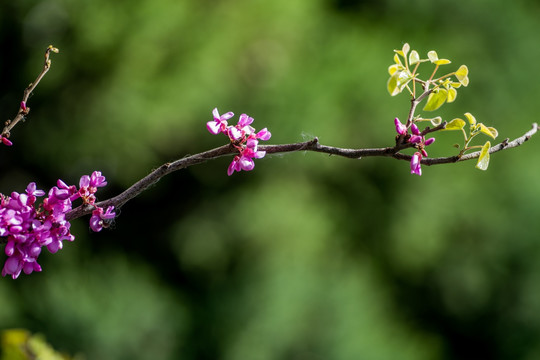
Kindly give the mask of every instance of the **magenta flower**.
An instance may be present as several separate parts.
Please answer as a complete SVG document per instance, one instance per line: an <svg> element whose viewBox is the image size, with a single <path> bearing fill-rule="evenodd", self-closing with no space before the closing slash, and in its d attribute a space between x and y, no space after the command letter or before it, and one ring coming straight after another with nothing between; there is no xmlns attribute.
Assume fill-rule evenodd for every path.
<svg viewBox="0 0 540 360"><path fill-rule="evenodd" d="M3 136L0 135L0 140L4 145L8 146L12 146L13 144L7 137Z"/></svg>
<svg viewBox="0 0 540 360"><path fill-rule="evenodd" d="M427 157L428 155L427 150L426 152L425 147L432 144L435 140L435 138L430 138L426 140L424 136L415 123L411 123L410 128L412 133L413 134L405 138L408 143L414 144L414 148L420 151L415 152L411 160L411 174L421 175L421 165L422 156ZM394 122L396 131L399 135L407 135L408 131L408 128L400 122L398 118L395 118Z"/></svg>
<svg viewBox="0 0 540 360"><path fill-rule="evenodd" d="M265 141L269 140L271 137L271 133L266 129L268 128L263 128L263 129L258 132L257 131L256 138Z"/></svg>
<svg viewBox="0 0 540 360"><path fill-rule="evenodd" d="M207 128L209 132L215 135L219 133L226 133L227 131L227 124L228 126L227 120L234 116L235 115L231 112L227 112L226 114L220 115L219 116L218 110L216 107L213 111L213 115L214 119L215 120L207 122Z"/></svg>
<svg viewBox="0 0 540 360"><path fill-rule="evenodd" d="M104 212L103 208L97 207L93 212L90 221L90 228L95 232L101 231L106 224L108 220L113 220L116 215L114 211L114 206L109 206Z"/></svg>
<svg viewBox="0 0 540 360"><path fill-rule="evenodd" d="M227 174L230 176L236 171L250 171L255 167L254 159L262 158L266 155L266 151L257 151L259 139L265 141L271 139L271 133L265 128L257 132L251 125L254 119L246 114L240 115L237 125L227 125L227 120L233 116L232 111L220 117L216 107L213 112L214 120L207 123L207 128L213 135L221 132L227 135L235 148L239 150L239 154L234 157L227 170Z"/></svg>
<svg viewBox="0 0 540 360"><path fill-rule="evenodd" d="M54 253L63 248L63 240L72 241L76 238L70 233L70 224L66 219L66 213L72 209L72 201L84 194L83 201L87 204L92 205L95 198L94 194L98 187L106 186L106 181L99 171L95 171L89 176L82 176L80 182L80 189L73 185L69 186L61 180L57 180L57 185L50 189L47 196L41 205L36 205L37 198L45 195L44 190L38 190L34 182L29 183L24 193L12 192L9 197L0 194L0 237L5 238L6 243L4 251L8 258L4 264L2 271L2 276L10 275L15 280L22 272L29 274L34 271L41 271L41 267L36 260L45 246L49 252ZM101 230L105 223L115 217L114 208L110 207L105 210L96 208L91 219L91 228L96 231Z"/></svg>
<svg viewBox="0 0 540 360"><path fill-rule="evenodd" d="M402 124L398 118L395 118L394 123L395 124L396 132L400 135L405 135L407 132L407 127L403 124Z"/></svg>
<svg viewBox="0 0 540 360"><path fill-rule="evenodd" d="M421 166L422 154L419 152L415 152L413 156L412 157L410 165L411 169L411 174L415 174L421 176L422 174Z"/></svg>

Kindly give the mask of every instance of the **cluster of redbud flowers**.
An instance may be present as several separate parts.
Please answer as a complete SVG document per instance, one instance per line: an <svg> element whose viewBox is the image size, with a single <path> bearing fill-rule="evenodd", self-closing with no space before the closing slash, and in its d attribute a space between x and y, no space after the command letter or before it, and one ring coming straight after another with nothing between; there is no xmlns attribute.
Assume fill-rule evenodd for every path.
<svg viewBox="0 0 540 360"><path fill-rule="evenodd" d="M37 198L45 195L44 190L38 190L35 183L31 182L23 193L12 192L10 197L0 194L0 237L6 242L5 253L8 257L2 270L2 276L10 275L15 280L23 270L27 275L35 271L42 271L37 259L41 252L42 247L46 247L51 253L55 253L62 248L64 240L73 241L75 237L70 232L70 223L66 218L66 213L72 209L72 202L80 197L84 204L94 207L90 222L90 228L94 231L100 231L110 221L115 217L114 207L110 206L106 209L95 206L97 188L107 185L105 177L99 171L95 171L90 175L85 175L80 178L78 190L75 185L68 186L61 180L57 180L57 185L50 189L47 196L40 205L36 205Z"/></svg>
<svg viewBox="0 0 540 360"><path fill-rule="evenodd" d="M228 136L233 146L239 151L239 155L235 156L228 168L227 173L230 177L235 171L249 171L253 169L255 165L253 158L261 159L266 155L266 151L259 151L257 148L259 140L265 141L270 139L271 133L265 128L257 132L251 125L254 119L245 114L240 115L239 121L236 126L228 125L227 121L235 115L231 111L220 116L217 107L213 111L213 120L206 123L209 132L215 135L221 133Z"/></svg>
<svg viewBox="0 0 540 360"><path fill-rule="evenodd" d="M414 147L418 150L413 154L410 165L411 170L411 174L415 174L421 176L422 173L421 164L422 157L427 157L428 155L427 151L425 150L425 146L432 144L435 140L435 138L426 139L419 130L416 124L412 123L409 127L400 122L399 118L395 118L394 122L397 134L405 137L406 141L414 145ZM411 130L412 134L408 134L409 129Z"/></svg>

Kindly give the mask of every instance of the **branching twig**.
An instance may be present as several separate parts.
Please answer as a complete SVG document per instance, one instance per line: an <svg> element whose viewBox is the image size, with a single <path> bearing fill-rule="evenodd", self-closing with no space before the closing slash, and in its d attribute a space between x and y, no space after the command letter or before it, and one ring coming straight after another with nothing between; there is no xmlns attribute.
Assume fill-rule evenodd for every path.
<svg viewBox="0 0 540 360"><path fill-rule="evenodd" d="M28 99L30 95L45 75L49 70L51 65L50 52L58 53L60 51L51 45L45 50L45 59L44 66L42 70L34 82L30 84L24 91L23 98L16 117L12 120L7 120L1 134L3 138L4 137L9 138L11 129L27 116L31 109L27 105Z"/></svg>
<svg viewBox="0 0 540 360"><path fill-rule="evenodd" d="M164 164L120 194L110 199L99 202L96 206L105 208L112 205L119 208L131 199L137 196L153 184L169 173L211 160L222 156L235 154L239 151L232 145L225 145L218 148L194 155L188 156L170 163ZM382 157L392 157L396 159L410 161L413 156L400 153L402 146L367 149L350 149L321 145L317 137L309 141L298 143L274 145L261 145L257 148L268 153L284 153L300 151L313 151L355 159L377 156ZM491 147L490 154L503 150L519 146L526 141L538 131L538 125L533 122L531 130L510 142L506 139L501 143ZM452 163L474 159L479 157L480 151L464 155L460 157L456 156L436 158L423 158L421 163L427 165ZM82 205L66 213L66 219L70 220L91 213L94 207Z"/></svg>

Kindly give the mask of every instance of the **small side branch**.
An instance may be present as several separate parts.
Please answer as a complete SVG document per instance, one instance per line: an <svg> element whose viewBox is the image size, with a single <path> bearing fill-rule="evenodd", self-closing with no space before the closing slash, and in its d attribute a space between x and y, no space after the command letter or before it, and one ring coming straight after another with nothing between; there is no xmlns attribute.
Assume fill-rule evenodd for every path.
<svg viewBox="0 0 540 360"><path fill-rule="evenodd" d="M23 96L18 112L16 116L13 120L7 120L0 136L4 137L9 138L11 129L15 126L22 120L24 120L29 113L30 109L27 105L29 97L45 75L49 70L51 65L50 54L52 52L57 53L60 51L51 45L45 50L45 57L44 66L42 70L39 74L34 82L30 84L24 91Z"/></svg>
<svg viewBox="0 0 540 360"><path fill-rule="evenodd" d="M97 203L96 206L104 208L111 206L119 208L131 199L137 196L165 176L173 172L223 156L237 154L238 150L233 146L229 144L197 154L184 157L173 162L164 164L134 184L119 195ZM268 145L262 145L257 148L270 154L275 153L285 153L301 151L313 151L354 159L377 156L384 157L392 157L396 159L410 161L413 156L400 153L403 148L398 146L394 147L363 149L351 149L329 146L320 144L318 138L303 142L290 144ZM511 141L507 139L500 143L491 147L490 154L519 146L531 138L538 130L538 125L534 122L531 129L522 136ZM474 159L480 157L480 151L460 156L456 156L436 158L422 158L422 165L432 165L452 163ZM65 215L67 220L78 218L92 212L93 208L82 205L70 211Z"/></svg>

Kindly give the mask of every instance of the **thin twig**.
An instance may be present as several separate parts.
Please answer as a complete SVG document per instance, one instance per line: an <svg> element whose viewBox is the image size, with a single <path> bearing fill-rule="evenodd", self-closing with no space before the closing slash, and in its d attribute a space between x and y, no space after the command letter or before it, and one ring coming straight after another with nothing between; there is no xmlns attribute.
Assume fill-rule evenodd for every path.
<svg viewBox="0 0 540 360"><path fill-rule="evenodd" d="M120 194L107 200L99 202L95 206L104 207L112 206L119 208L131 199L135 197L169 173L227 155L237 154L238 150L233 146L229 144L199 154L188 156L170 163L164 164L137 182ZM392 157L396 159L410 161L412 156L398 152L403 149L399 146L393 147L366 149L350 149L321 145L317 137L309 141L298 143L274 145L260 145L258 149L267 153L285 153L301 151L311 151L355 159L377 156L382 157ZM509 143L508 139L490 148L490 154L519 146L528 140L538 131L538 125L533 122L531 130ZM452 163L474 159L480 157L480 151L460 156L456 156L436 158L423 158L421 163L425 165L431 165ZM66 213L66 219L70 220L91 213L94 208L82 205Z"/></svg>
<svg viewBox="0 0 540 360"><path fill-rule="evenodd" d="M1 134L3 138L4 137L9 138L11 129L15 126L29 114L30 109L27 105L29 96L34 90L45 75L49 70L51 65L50 54L52 52L58 53L60 51L51 45L45 50L45 57L44 66L42 70L37 77L35 81L28 86L24 91L22 101L17 114L13 120L7 120L4 128Z"/></svg>

